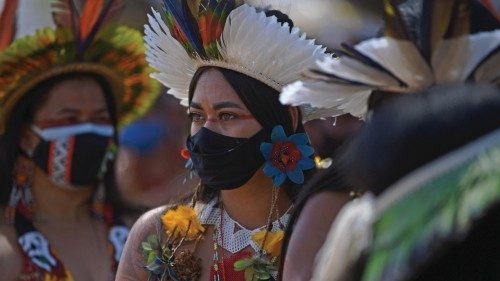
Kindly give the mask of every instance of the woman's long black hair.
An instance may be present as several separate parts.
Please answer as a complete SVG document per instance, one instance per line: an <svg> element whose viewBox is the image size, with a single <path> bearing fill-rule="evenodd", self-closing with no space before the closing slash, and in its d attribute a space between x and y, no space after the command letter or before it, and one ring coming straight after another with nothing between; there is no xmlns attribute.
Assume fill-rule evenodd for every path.
<svg viewBox="0 0 500 281"><path fill-rule="evenodd" d="M97 82L105 94L106 102L112 124L116 128L118 123L117 118L117 113L114 96L108 83L103 77L89 73L69 73L51 78L44 81L39 84L28 93L23 96L13 109L11 114L7 120L6 129L4 134L0 136L0 206L5 206L8 202L12 187L13 182L12 175L14 166L18 157L22 153L19 146L21 139L22 130L33 122L35 114L39 108L43 105L47 98L50 91L58 84L65 81L77 79L91 79ZM104 180L106 188L106 201L111 204L116 212L128 211L120 197L115 181L113 163L110 163ZM116 133L115 134L115 142L117 142Z"/></svg>

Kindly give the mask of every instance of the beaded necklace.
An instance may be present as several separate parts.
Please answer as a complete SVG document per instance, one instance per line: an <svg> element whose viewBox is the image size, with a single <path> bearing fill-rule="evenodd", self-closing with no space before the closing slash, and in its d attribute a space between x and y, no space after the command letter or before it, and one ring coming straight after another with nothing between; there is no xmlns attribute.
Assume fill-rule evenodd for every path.
<svg viewBox="0 0 500 281"><path fill-rule="evenodd" d="M219 257L218 237L221 236L221 247L224 248L224 238L223 234L221 230L223 226L223 207L221 203L220 222L220 224L215 227L213 234L213 244L214 248L213 265L214 272L213 281L221 281L221 271L222 273L222 281L225 281L225 269L224 265L223 252L221 251ZM219 261L221 264L221 270L219 270Z"/></svg>
<svg viewBox="0 0 500 281"><path fill-rule="evenodd" d="M213 239L213 270L211 280L216 281L226 281L225 264L224 256L223 252L225 248L224 239L224 235L228 231L224 231L224 224L226 216L232 221L225 211L222 203L217 198L218 208L214 208L214 202L209 203L204 212L210 212L209 219L205 218L206 221L217 216L217 221L211 221L215 227L212 237ZM248 242L247 246L252 246L256 254L253 258L257 257L262 260L264 260L268 254L264 249L269 233L274 230L282 230L286 224L289 215L287 214L291 208L280 219L276 204L278 197L277 187L273 191L270 209L266 224L264 227L265 233L262 243ZM243 244L238 247L230 246L225 250L232 249L242 249L248 247ZM245 229L240 231L247 231L254 234L263 228L258 228L258 229L251 231ZM278 259L278 257L273 257L269 260L273 265ZM275 222L271 222L273 214L275 212L277 219ZM273 272L269 274L276 279L277 273ZM233 221L233 225L239 225L237 222ZM238 252L229 250L231 253L235 254ZM283 217L286 217L286 221L283 221ZM229 227L229 231L235 228ZM246 238L250 240L250 235Z"/></svg>

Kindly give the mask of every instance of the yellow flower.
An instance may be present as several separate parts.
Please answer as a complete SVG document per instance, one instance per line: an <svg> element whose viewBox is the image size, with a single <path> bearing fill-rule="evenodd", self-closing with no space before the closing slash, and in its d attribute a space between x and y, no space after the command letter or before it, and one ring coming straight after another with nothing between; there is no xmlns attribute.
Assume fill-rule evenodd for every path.
<svg viewBox="0 0 500 281"><path fill-rule="evenodd" d="M204 227L202 226L194 209L186 205L179 205L177 208L169 210L162 216L162 222L167 235L170 237L171 236L175 239L181 238L185 236L189 240L193 240L197 238L200 233L204 231Z"/></svg>
<svg viewBox="0 0 500 281"><path fill-rule="evenodd" d="M69 271L67 270L65 270L65 276L61 277L58 277L58 276L48 272L47 271L44 275L43 281L74 281L73 277Z"/></svg>
<svg viewBox="0 0 500 281"><path fill-rule="evenodd" d="M284 230L273 231L268 233L265 239L267 230L263 230L256 233L252 234L251 239L256 243L261 246L266 238L265 246L263 247L267 254L272 257L276 257L280 255L282 243L284 236Z"/></svg>

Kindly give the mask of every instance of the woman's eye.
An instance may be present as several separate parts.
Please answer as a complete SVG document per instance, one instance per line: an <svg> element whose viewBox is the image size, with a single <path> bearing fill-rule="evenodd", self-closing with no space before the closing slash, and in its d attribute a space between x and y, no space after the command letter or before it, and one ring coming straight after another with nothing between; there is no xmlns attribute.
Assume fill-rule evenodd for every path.
<svg viewBox="0 0 500 281"><path fill-rule="evenodd" d="M204 121L204 117L201 114L192 112L190 113L188 114L190 115L188 115L192 122L197 123L202 122Z"/></svg>
<svg viewBox="0 0 500 281"><path fill-rule="evenodd" d="M232 120L237 118L238 117L234 114L230 113L220 113L219 116L219 120L223 121L227 121Z"/></svg>
<svg viewBox="0 0 500 281"><path fill-rule="evenodd" d="M63 119L63 123L66 124L75 124L79 122L77 121L79 121L77 117L72 116L68 116Z"/></svg>
<svg viewBox="0 0 500 281"><path fill-rule="evenodd" d="M111 122L110 118L107 116L101 116L96 118L92 121L95 123L102 124L110 124Z"/></svg>

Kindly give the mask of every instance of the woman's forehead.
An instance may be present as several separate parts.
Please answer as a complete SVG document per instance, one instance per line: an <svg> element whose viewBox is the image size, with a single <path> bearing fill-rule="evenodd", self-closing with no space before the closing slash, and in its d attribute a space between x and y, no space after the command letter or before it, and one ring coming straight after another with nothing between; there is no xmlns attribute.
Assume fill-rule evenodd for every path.
<svg viewBox="0 0 500 281"><path fill-rule="evenodd" d="M203 72L197 82L193 97L193 102L199 104L207 103L211 104L225 102L231 102L239 104L243 106L243 103L235 91L230 84L225 78L221 72L215 69L210 69Z"/></svg>
<svg viewBox="0 0 500 281"><path fill-rule="evenodd" d="M105 108L107 112L107 105L104 92L100 85L94 79L74 79L63 81L55 85L49 92L47 98L39 110L41 113L48 112L57 112L62 110L89 111L101 111Z"/></svg>

